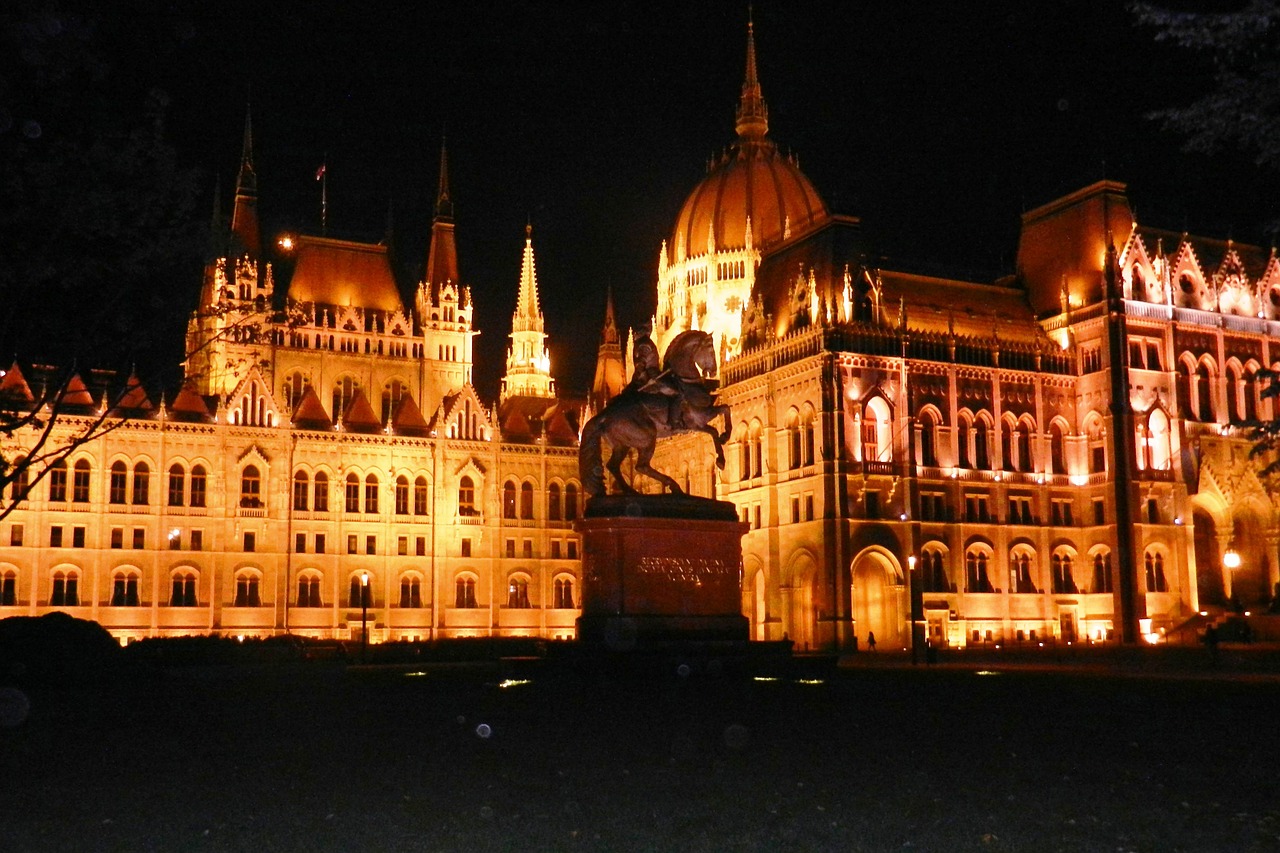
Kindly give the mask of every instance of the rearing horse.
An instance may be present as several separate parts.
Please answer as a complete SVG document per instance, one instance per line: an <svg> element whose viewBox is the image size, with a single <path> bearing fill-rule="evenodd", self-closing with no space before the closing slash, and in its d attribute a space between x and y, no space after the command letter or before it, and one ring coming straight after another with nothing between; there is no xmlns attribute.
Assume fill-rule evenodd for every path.
<svg viewBox="0 0 1280 853"><path fill-rule="evenodd" d="M587 495L598 495L607 492L603 469L608 468L622 492L634 494L637 490L622 477L621 466L632 448L638 452L634 470L661 482L667 491L679 494L684 492L673 478L652 467L650 463L659 437L688 432L703 432L710 436L716 451L717 467L724 468L723 444L729 439L732 427L729 406L716 403L707 381L715 375L716 363L713 339L706 332L690 330L678 334L668 347L664 359L664 372L643 386L624 390L584 426L579 451L580 475ZM602 462L602 442L607 437L612 448L608 462ZM672 397L678 400L679 423L672 424ZM723 417L723 433L708 424L717 417Z"/></svg>

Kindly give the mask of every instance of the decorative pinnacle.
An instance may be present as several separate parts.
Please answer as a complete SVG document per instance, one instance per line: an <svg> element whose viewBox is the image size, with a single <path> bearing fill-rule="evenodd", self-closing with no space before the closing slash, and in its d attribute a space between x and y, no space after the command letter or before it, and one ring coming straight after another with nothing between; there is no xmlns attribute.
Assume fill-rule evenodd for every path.
<svg viewBox="0 0 1280 853"><path fill-rule="evenodd" d="M448 164L446 139L442 137L438 191L435 207L435 216L443 218L453 218L453 207L450 195L448 172Z"/></svg>

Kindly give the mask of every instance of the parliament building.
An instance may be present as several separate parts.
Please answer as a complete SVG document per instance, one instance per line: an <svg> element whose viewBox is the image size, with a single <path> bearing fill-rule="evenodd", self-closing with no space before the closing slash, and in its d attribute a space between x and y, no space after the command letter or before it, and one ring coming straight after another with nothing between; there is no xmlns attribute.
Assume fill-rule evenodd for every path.
<svg viewBox="0 0 1280 853"><path fill-rule="evenodd" d="M798 649L852 649L874 632L881 647L1163 641L1235 610L1267 610L1280 580L1280 515L1251 451L1247 423L1280 415L1257 371L1280 368L1280 264L1273 250L1146 227L1136 220L1122 183L1104 180L1024 213L1013 273L995 281L954 280L875 266L858 219L833 212L796 163L772 142L751 29L733 142L689 194L657 256L653 336L660 350L681 330L703 329L716 339L721 398L733 411L727 467L717 470L705 435L680 436L663 444L654 462L692 493L733 502L744 525L741 603L754 639L792 640ZM0 524L0 617L61 610L100 622L121 640L183 634L294 635L379 642L470 636L574 637L583 573L575 521L584 510L576 444L584 421L628 382L631 346L608 307L593 385L580 401L558 395L548 358L530 233L526 234L500 399L482 400L472 385L473 301L459 274L445 152L428 256L410 305L399 288L384 245L300 235L284 248L293 272L279 288L259 231L251 134L248 125L226 251L209 263L187 333L186 383L179 393L136 386L110 404L88 375L68 389L54 439L68 437L103 412L118 426L80 446L36 483L15 482L2 499L19 503ZM15 364L0 382L0 393L28 403L38 397L39 368ZM4 448L16 458L31 450L38 436L19 431Z"/></svg>

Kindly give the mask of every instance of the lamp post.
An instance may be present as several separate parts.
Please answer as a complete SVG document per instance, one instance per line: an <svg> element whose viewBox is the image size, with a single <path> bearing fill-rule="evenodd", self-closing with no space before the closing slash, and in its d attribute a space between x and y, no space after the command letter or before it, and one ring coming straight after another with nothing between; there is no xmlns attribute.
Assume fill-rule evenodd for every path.
<svg viewBox="0 0 1280 853"><path fill-rule="evenodd" d="M361 577L361 599L362 613L361 622L362 626L361 639L361 662L364 663L367 659L367 615L369 572L363 571Z"/></svg>
<svg viewBox="0 0 1280 853"><path fill-rule="evenodd" d="M910 622L911 663L917 665L918 657L917 628L919 615L917 605L919 598L919 592L916 574L917 557L913 554L908 556L908 566L909 570L908 579Z"/></svg>
<svg viewBox="0 0 1280 853"><path fill-rule="evenodd" d="M1234 572L1241 566L1242 562L1240 554L1232 547L1228 547L1222 558L1222 563L1227 572L1224 576L1224 583L1227 601L1230 607L1234 599Z"/></svg>

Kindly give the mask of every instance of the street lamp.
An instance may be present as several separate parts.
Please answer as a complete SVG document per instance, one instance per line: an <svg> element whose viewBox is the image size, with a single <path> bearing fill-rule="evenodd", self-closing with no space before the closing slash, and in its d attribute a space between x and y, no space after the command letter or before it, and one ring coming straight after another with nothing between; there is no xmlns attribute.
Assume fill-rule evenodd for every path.
<svg viewBox="0 0 1280 853"><path fill-rule="evenodd" d="M917 557L913 554L908 556L909 575L908 579L909 605L911 624L910 638L911 648L911 660L913 665L917 665L917 611L916 604L918 588L916 576Z"/></svg>
<svg viewBox="0 0 1280 853"><path fill-rule="evenodd" d="M369 572L363 571L361 577L361 594L362 616L361 620L362 626L361 639L362 637L361 654L361 661L366 663L367 653L367 616L368 594Z"/></svg>
<svg viewBox="0 0 1280 853"><path fill-rule="evenodd" d="M1229 606L1236 601L1234 587L1234 571L1240 567L1242 563L1241 555L1232 547L1229 547L1227 551L1223 554L1222 561L1223 565L1228 571L1224 579L1225 583L1228 601Z"/></svg>
<svg viewBox="0 0 1280 853"><path fill-rule="evenodd" d="M1241 555L1233 548L1229 548L1223 556L1222 560L1224 567L1230 570L1234 570L1240 567L1241 563Z"/></svg>

